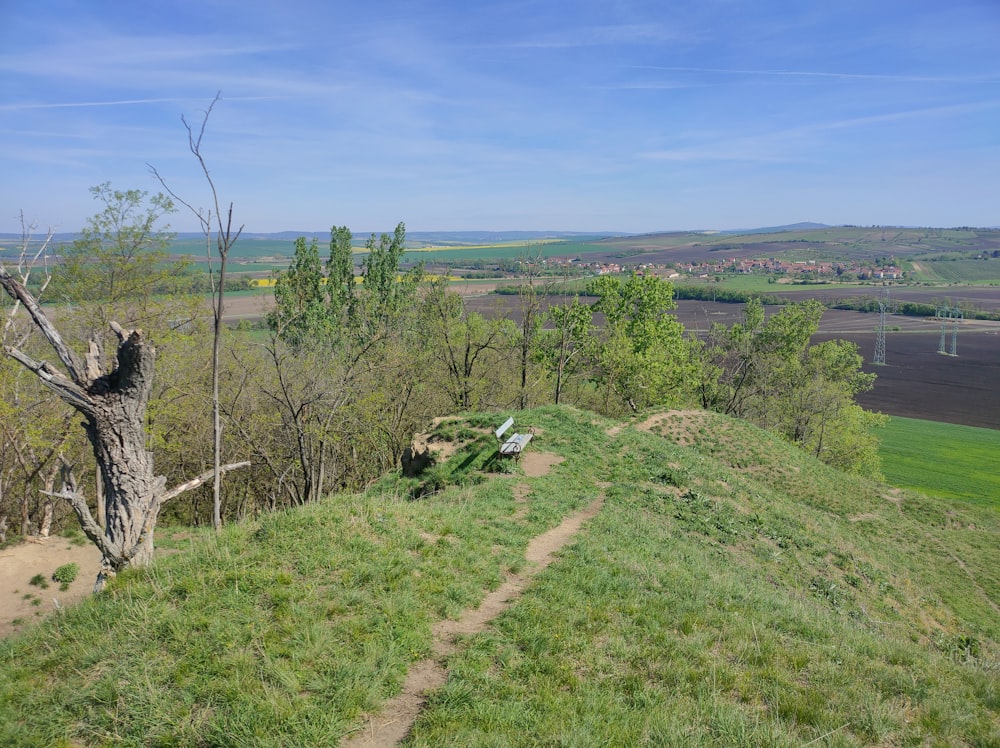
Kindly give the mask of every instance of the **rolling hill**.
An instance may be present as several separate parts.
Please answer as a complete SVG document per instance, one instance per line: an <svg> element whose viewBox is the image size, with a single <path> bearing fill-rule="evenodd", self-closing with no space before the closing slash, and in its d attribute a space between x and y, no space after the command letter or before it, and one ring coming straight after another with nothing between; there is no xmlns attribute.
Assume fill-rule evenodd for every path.
<svg viewBox="0 0 1000 748"><path fill-rule="evenodd" d="M580 410L548 407L515 414L519 428L533 427L535 436L522 463L497 463L492 432L502 417L476 414L442 421L423 439L433 462L416 476L389 475L369 490L226 527L221 535L193 532L181 552L160 558L151 570L121 575L107 592L0 643L0 745L310 745L363 744L419 673L439 669L441 677L418 691L406 745L996 745L1000 740L1000 522L995 511L935 499L846 476L746 423L706 412L664 412L641 422L616 423ZM541 557L532 543L570 518L580 525L560 550Z"/></svg>

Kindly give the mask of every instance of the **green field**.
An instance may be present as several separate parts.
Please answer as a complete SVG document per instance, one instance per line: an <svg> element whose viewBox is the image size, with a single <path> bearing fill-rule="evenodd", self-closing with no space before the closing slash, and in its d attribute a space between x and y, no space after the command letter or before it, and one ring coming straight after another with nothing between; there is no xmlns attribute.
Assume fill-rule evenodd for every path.
<svg viewBox="0 0 1000 748"><path fill-rule="evenodd" d="M1000 283L1000 260L955 259L951 260L934 261L918 260L910 264L916 267L914 271L918 280L934 283L944 283L991 284Z"/></svg>
<svg viewBox="0 0 1000 748"><path fill-rule="evenodd" d="M880 434L884 476L890 484L940 497L962 499L980 505L1000 509L1000 471L996 470L1000 462L1000 430L987 429L893 416Z"/></svg>
<svg viewBox="0 0 1000 748"><path fill-rule="evenodd" d="M243 259L254 259L262 257L292 257L294 253L294 242L289 240L265 239L239 239L233 246L229 258L234 262ZM175 239L171 244L170 253L180 255L188 255L197 259L203 259L206 255L206 245L203 239Z"/></svg>

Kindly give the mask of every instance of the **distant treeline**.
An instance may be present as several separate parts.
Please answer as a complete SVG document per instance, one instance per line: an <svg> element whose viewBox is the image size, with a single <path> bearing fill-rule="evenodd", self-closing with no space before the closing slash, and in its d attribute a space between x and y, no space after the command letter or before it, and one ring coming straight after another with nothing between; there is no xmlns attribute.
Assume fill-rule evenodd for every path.
<svg viewBox="0 0 1000 748"><path fill-rule="evenodd" d="M723 303L745 303L754 298L759 299L764 305L784 306L794 302L789 298L778 295L736 290L714 288L706 286L675 286L675 299L713 301ZM878 313L879 309L879 300L874 296L855 296L832 301L821 301L827 308L841 310ZM934 317L939 307L937 303L927 303L908 301L893 301L891 305L891 313L903 316L924 317ZM962 310L965 318L1000 321L1000 312L969 308Z"/></svg>
<svg viewBox="0 0 1000 748"><path fill-rule="evenodd" d="M674 300L696 300L723 303L746 303L753 299L759 300L762 304L770 306L783 306L796 302L784 296L750 291L703 286L680 285L674 287ZM876 297L860 296L844 298L834 301L821 301L826 308L841 310L878 313L880 304ZM935 317L939 304L907 301L892 301L891 314L918 317ZM1000 321L1000 312L977 309L963 309L964 318L969 319ZM548 291L549 295L558 296L584 295L585 290L580 284L568 284ZM521 292L518 285L500 286L493 292L499 295L517 295Z"/></svg>
<svg viewBox="0 0 1000 748"><path fill-rule="evenodd" d="M212 280L207 272L193 272L189 271L158 279L149 289L153 294L166 296L177 295L196 295L212 293ZM226 278L225 287L226 292L253 290L250 277L246 275L232 275ZM42 275L36 273L29 279L28 288L34 294L41 297L47 302L61 300L53 298L51 293L45 294L42 290L45 279ZM53 273L54 280L58 280L58 267ZM102 299L91 299L98 302Z"/></svg>
<svg viewBox="0 0 1000 748"><path fill-rule="evenodd" d="M896 315L920 317L935 317L940 305L916 302L902 301L892 301L890 307L889 312ZM878 299L860 297L854 299L844 300L828 306L835 309L868 312L879 312ZM970 319L1000 321L1000 312L979 309L962 308L963 318Z"/></svg>

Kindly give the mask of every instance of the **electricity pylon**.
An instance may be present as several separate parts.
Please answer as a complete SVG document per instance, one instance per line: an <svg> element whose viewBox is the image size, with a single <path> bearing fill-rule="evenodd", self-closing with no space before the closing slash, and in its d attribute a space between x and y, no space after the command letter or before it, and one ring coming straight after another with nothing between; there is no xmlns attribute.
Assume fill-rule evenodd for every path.
<svg viewBox="0 0 1000 748"><path fill-rule="evenodd" d="M958 326L959 320L964 319L964 315L960 308L945 306L937 309L936 315L941 321L941 326L938 353L944 355L957 356L957 342ZM952 332L951 341L951 348L950 352L946 351L946 335L949 321L951 321Z"/></svg>
<svg viewBox="0 0 1000 748"><path fill-rule="evenodd" d="M878 365L885 365L886 361L886 315L889 304L889 290L885 287L878 301L879 309L879 321L877 331L873 364Z"/></svg>

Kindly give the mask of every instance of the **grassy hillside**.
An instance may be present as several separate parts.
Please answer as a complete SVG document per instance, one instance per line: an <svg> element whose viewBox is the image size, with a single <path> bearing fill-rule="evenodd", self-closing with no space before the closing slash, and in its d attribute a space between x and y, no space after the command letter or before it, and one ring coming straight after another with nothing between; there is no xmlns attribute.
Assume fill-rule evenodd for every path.
<svg viewBox="0 0 1000 748"><path fill-rule="evenodd" d="M545 476L493 471L495 415L439 424L434 439L456 451L416 478L389 477L364 495L343 497L192 538L186 551L159 559L151 571L122 575L108 593L0 644L0 745L334 745L400 688L408 666L431 653L433 623L475 606L508 575L524 569L527 541L602 494L604 508L508 610L447 658L448 682L431 697L407 740L410 745L995 745L1000 743L1000 547L996 512L948 503L844 476L746 424L708 413L667 413L644 424L616 425L588 413L550 406L517 416L537 431L529 450L566 458Z"/></svg>

